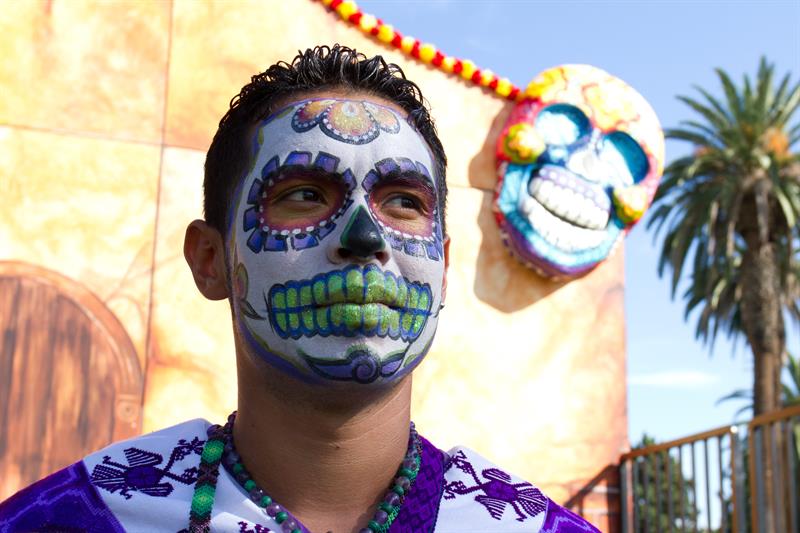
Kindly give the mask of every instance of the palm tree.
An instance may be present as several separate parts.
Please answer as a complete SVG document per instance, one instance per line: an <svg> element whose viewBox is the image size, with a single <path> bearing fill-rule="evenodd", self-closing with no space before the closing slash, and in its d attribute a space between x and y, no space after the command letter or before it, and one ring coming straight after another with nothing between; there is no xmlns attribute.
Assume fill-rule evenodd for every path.
<svg viewBox="0 0 800 533"><path fill-rule="evenodd" d="M796 405L800 405L800 355L796 357L787 351L787 357L784 367L785 375L789 377L781 382L781 403L783 407L788 407ZM749 401L738 409L733 418L739 418L739 416L753 409L753 391L750 389L737 389L731 393L717 400L716 405L731 400L744 400Z"/></svg>
<svg viewBox="0 0 800 533"><path fill-rule="evenodd" d="M725 99L719 99L697 86L698 98L679 96L701 119L682 121L679 128L665 130L667 138L686 141L695 145L693 154L674 160L665 170L664 178L655 198L653 213L648 225L657 236L665 229L659 265L659 276L670 268L673 299L686 263L690 263L689 283L684 295L686 318L698 308L696 336L712 346L717 333L723 331L730 337L745 336L754 356L754 411L756 415L781 408L780 372L786 351L784 313L800 321L800 259L797 252L800 242L800 155L791 152L800 139L800 124L790 125L790 120L800 105L800 82L790 87L790 74L786 74L776 86L773 82L774 66L762 58L754 81L746 74L738 87L724 70L716 69Z"/></svg>

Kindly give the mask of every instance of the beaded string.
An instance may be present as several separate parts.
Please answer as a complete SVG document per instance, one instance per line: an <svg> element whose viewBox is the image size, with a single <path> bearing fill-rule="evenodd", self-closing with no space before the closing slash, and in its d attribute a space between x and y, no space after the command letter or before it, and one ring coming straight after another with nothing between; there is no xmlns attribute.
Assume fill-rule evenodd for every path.
<svg viewBox="0 0 800 533"><path fill-rule="evenodd" d="M213 425L208 428L208 439L201 455L200 471L191 504L189 533L208 533L210 529L210 519L215 497L216 484L221 462L248 494L251 500L280 525L283 533L306 533L300 522L290 515L286 509L272 499L250 476L236 451L233 440L233 426L236 415L236 411L229 416L225 426ZM405 457L398 470L392 486L379 505L375 515L359 533L387 533L391 525L398 515L406 495L416 479L421 463L421 445L413 421L410 427L408 450Z"/></svg>
<svg viewBox="0 0 800 533"><path fill-rule="evenodd" d="M208 438L202 450L198 477L195 486L190 509L189 533L210 533L210 520L215 498L216 486L219 473L219 465L223 456L225 442L222 427L218 425L211 425L207 431Z"/></svg>
<svg viewBox="0 0 800 533"><path fill-rule="evenodd" d="M513 101L517 100L521 94L520 88L516 86L507 78L501 78L488 69L480 69L472 61L445 55L431 43L424 43L408 35L404 35L390 25L372 15L362 12L354 0L318 0L330 10L338 14L343 21L351 23L365 33L388 45L393 46L412 57L452 75L459 76L465 80L479 86L487 88L501 98Z"/></svg>

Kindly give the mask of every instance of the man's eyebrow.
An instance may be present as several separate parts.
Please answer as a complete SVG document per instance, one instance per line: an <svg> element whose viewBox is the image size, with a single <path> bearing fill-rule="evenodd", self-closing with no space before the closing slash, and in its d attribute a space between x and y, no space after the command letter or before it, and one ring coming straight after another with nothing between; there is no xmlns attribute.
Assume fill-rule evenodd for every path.
<svg viewBox="0 0 800 533"><path fill-rule="evenodd" d="M331 181L346 182L347 178L342 172L332 171L317 167L311 166L289 165L283 165L277 168L277 175L280 176L280 181L294 179L323 179Z"/></svg>
<svg viewBox="0 0 800 533"><path fill-rule="evenodd" d="M353 174L349 168L340 171L340 158L327 152L321 151L314 153L310 151L299 150L291 152L284 158L282 164L280 155L273 156L263 167L261 171L261 180L266 179L272 176L283 178L290 175L311 176L319 176L342 179L353 185L355 181Z"/></svg>
<svg viewBox="0 0 800 533"><path fill-rule="evenodd" d="M375 185L378 186L385 184L388 182L394 184L406 184L411 187L416 187L421 185L428 189L435 195L436 191L434 184L428 176L420 172L412 170L407 170L403 171L398 169L383 175Z"/></svg>

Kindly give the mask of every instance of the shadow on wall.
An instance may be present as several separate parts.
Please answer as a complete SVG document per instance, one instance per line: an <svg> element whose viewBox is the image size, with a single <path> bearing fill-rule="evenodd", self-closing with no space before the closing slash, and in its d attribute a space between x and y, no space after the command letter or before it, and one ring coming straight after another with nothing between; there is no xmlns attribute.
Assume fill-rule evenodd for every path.
<svg viewBox="0 0 800 533"><path fill-rule="evenodd" d="M516 260L503 243L492 211L493 191L484 190L482 204L477 220L482 237L475 269L476 274L473 290L477 298L502 312L511 313L525 308L546 297L565 285L570 280L554 281L542 277ZM496 142L514 104L508 103L496 116L480 150L471 160L469 166L469 183L477 188L481 182L485 183L485 175L496 176L495 157Z"/></svg>

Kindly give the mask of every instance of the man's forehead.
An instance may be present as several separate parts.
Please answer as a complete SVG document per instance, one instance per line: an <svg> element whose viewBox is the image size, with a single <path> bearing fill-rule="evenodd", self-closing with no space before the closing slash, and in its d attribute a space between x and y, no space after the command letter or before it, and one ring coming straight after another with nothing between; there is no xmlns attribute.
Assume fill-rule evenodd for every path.
<svg viewBox="0 0 800 533"><path fill-rule="evenodd" d="M397 119L398 123L403 123L424 142L424 138L416 129L415 125L409 121L408 113L397 104L381 97L364 93L332 93L323 92L306 94L299 97L278 100L277 104L273 106L274 111L270 112L268 116L257 124L255 130L257 132L285 117L293 111L303 107L314 106L316 110L323 113L328 112L320 118L326 121L330 119L330 108L325 103L359 106L366 105L368 109L378 110L381 114L388 113Z"/></svg>
<svg viewBox="0 0 800 533"><path fill-rule="evenodd" d="M363 94L338 95L326 93L308 95L282 103L281 107L265 119L257 128L254 140L254 148L258 159L299 151L315 153L323 152L334 156L344 164L353 166L352 171L366 171L363 165L370 166L386 158L409 158L432 170L434 159L425 139L407 119L407 114L390 105L383 99Z"/></svg>
<svg viewBox="0 0 800 533"><path fill-rule="evenodd" d="M287 108L291 108L308 101L329 99L334 100L362 102L369 102L391 110L405 120L409 114L399 104L385 97L368 92L359 90L348 90L344 88L335 88L331 89L322 89L292 94L276 99L272 105L273 112L268 116L274 116Z"/></svg>

